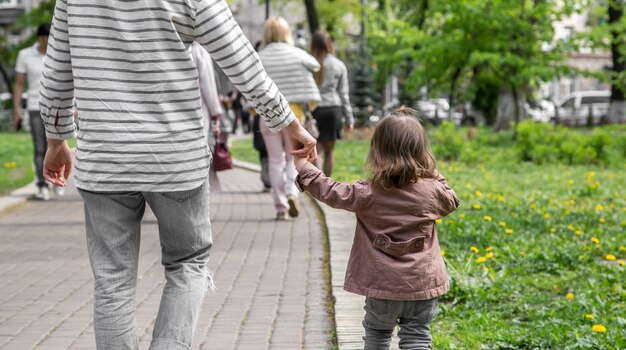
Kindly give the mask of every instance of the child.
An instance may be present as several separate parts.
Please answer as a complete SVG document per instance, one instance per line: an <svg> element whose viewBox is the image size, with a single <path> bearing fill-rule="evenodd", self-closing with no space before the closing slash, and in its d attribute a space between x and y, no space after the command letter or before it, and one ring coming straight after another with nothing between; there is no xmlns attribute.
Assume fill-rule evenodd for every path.
<svg viewBox="0 0 626 350"><path fill-rule="evenodd" d="M438 241L435 221L453 212L459 206L459 200L444 178L436 171L436 164L429 148L428 140L422 127L415 117L415 111L404 107L393 111L379 123L374 133L367 162L371 175L368 180L360 180L352 184L336 182L326 176L317 168L302 158L296 158L296 167L299 173L296 182L300 190L306 190L314 197L332 207L355 212L357 219L355 235L345 278L344 290L366 296L363 325L365 329L365 349L389 349L393 329L399 324L400 349L431 349L432 339L429 326L436 313L437 299L449 290L448 278Z"/></svg>

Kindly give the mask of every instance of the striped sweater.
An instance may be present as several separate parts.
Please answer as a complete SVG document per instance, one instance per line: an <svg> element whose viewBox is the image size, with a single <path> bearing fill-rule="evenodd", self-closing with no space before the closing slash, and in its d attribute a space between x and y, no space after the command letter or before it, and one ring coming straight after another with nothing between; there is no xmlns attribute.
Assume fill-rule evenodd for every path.
<svg viewBox="0 0 626 350"><path fill-rule="evenodd" d="M291 103L303 103L313 101L317 102L321 101L320 93L312 73L320 70L320 64L316 59L305 51L289 44L281 42L275 42L267 45L258 53L267 73L274 81L287 100Z"/></svg>
<svg viewBox="0 0 626 350"><path fill-rule="evenodd" d="M201 44L263 117L271 131L279 131L295 119L286 100L265 72L256 53L237 24L224 0L57 0L40 91L40 107L48 139L66 139L77 137L75 180L77 187L91 191L174 191L191 189L199 186L206 180L211 156L204 138L197 70L188 53L189 46L195 41ZM74 97L79 114L75 122L72 115Z"/></svg>

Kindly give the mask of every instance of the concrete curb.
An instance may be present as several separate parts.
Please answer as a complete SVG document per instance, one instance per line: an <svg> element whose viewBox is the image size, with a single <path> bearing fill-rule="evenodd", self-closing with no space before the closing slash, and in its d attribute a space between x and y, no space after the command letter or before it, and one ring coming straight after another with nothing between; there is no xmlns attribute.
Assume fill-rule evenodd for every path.
<svg viewBox="0 0 626 350"><path fill-rule="evenodd" d="M37 193L37 189L36 182L34 181L29 184L10 193L9 195L0 197L0 214L11 210L25 203Z"/></svg>

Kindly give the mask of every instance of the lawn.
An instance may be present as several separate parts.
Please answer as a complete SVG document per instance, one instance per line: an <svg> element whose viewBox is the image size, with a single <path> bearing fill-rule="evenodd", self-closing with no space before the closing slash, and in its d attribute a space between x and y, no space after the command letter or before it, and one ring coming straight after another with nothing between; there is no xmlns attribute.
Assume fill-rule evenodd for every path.
<svg viewBox="0 0 626 350"><path fill-rule="evenodd" d="M439 236L452 283L452 290L441 299L439 315L433 326L436 349L626 349L626 195L625 160L619 157L603 165L565 165L557 161L540 165L515 160L515 143L506 140L501 147L491 144L482 148L473 146L473 152L488 152L492 154L469 158L489 159L484 161L438 161L439 168L462 200L460 209L438 223ZM337 146L336 180L351 181L365 176L363 165L369 146L366 140L341 141ZM247 141L237 141L233 148L234 157L240 158L242 154L256 154Z"/></svg>
<svg viewBox="0 0 626 350"><path fill-rule="evenodd" d="M30 183L34 179L33 162L33 147L30 133L26 132L0 132L0 195L5 195L18 188ZM76 143L72 140L69 144L72 148Z"/></svg>

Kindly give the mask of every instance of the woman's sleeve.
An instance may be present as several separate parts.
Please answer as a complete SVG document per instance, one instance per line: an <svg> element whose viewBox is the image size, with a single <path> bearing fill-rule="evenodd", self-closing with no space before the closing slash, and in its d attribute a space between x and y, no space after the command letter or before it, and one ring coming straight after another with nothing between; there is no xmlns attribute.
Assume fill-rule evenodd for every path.
<svg viewBox="0 0 626 350"><path fill-rule="evenodd" d="M210 53L213 59L247 99L251 102L262 117L270 130L276 132L284 128L296 119L287 102L274 83L267 75L256 52L234 19L229 7L224 0L197 0L195 26L195 40Z"/></svg>
<svg viewBox="0 0 626 350"><path fill-rule="evenodd" d="M342 112L347 124L350 125L354 125L354 118L351 104L349 98L349 87L348 74L346 66L341 61L341 73L338 85L338 93L342 103Z"/></svg>
<svg viewBox="0 0 626 350"><path fill-rule="evenodd" d="M221 104L219 99L213 65L212 59L206 50L205 50L196 43L192 44L192 53L194 62L198 70L199 77L201 98L203 99L211 117L221 114Z"/></svg>

